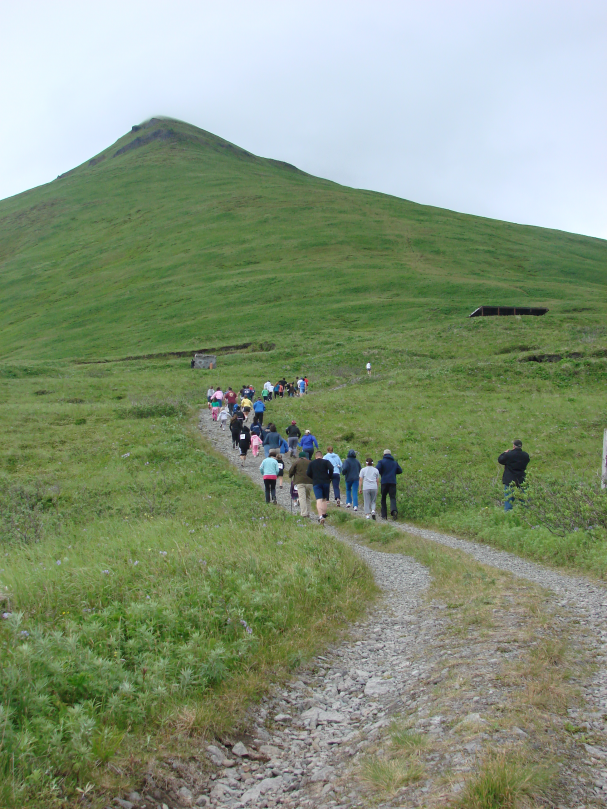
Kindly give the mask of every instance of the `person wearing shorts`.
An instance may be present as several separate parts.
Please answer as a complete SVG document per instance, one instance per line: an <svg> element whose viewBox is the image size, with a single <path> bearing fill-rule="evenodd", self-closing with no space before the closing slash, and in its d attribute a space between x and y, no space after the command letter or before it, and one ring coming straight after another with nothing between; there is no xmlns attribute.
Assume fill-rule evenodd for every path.
<svg viewBox="0 0 607 809"><path fill-rule="evenodd" d="M266 503L270 503L277 504L276 495L276 482L279 470L276 458L272 456L269 456L263 460L259 468L264 480L265 496Z"/></svg>
<svg viewBox="0 0 607 809"><path fill-rule="evenodd" d="M371 458L367 458L365 467L361 468L359 479L359 493L363 493L365 515L366 519L376 519L376 505L378 486L378 482L380 475L377 469L373 466L373 462Z"/></svg>
<svg viewBox="0 0 607 809"><path fill-rule="evenodd" d="M247 453L251 445L251 436L250 431L247 425L243 423L240 428L238 440L239 452L241 459L241 464L244 466Z"/></svg>
<svg viewBox="0 0 607 809"><path fill-rule="evenodd" d="M334 472L333 465L327 460L323 458L322 452L318 451L308 467L307 474L313 481L313 489L316 501L319 523L324 525L325 521L330 493L330 487Z"/></svg>

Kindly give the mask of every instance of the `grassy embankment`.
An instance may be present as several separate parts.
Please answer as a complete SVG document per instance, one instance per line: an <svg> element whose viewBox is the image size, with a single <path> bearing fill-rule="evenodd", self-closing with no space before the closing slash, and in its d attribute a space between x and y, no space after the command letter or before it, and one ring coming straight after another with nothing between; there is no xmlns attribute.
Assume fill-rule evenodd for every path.
<svg viewBox="0 0 607 809"><path fill-rule="evenodd" d="M263 505L259 491L203 447L192 419L204 397L187 368L137 365L111 367L58 365L45 370L0 377L0 412L5 436L0 501L2 556L0 563L0 612L11 613L0 621L0 805L52 807L90 783L115 788L117 777L106 765L113 759L121 763L126 779L135 779L146 758L187 746L187 736L224 731L237 723L248 700L262 694L269 682L295 666L362 607L374 591L368 573L352 554L316 529Z"/></svg>

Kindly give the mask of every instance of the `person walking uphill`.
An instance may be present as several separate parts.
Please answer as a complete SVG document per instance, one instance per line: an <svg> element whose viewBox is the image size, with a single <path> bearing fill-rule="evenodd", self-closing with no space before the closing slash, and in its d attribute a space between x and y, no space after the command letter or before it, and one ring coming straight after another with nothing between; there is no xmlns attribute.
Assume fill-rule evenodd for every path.
<svg viewBox="0 0 607 809"><path fill-rule="evenodd" d="M276 482L279 471L279 466L275 457L266 457L262 462L259 468L264 480L265 494L265 499L266 503L272 502L277 505L276 494Z"/></svg>
<svg viewBox="0 0 607 809"><path fill-rule="evenodd" d="M280 449L281 443L283 441L274 424L270 424L268 431L263 440L265 458L268 457L272 449L276 450Z"/></svg>
<svg viewBox="0 0 607 809"><path fill-rule="evenodd" d="M285 431L286 433L289 450L290 457L296 457L296 450L298 443L298 441L301 436L301 430L297 425L295 421L292 421Z"/></svg>
<svg viewBox="0 0 607 809"><path fill-rule="evenodd" d="M382 519L387 519L387 497L389 494L390 500L390 509L391 515L394 520L398 516L396 498L396 476L402 473L402 469L398 463L393 457L390 450L386 449L381 459L376 468L381 476L381 513Z"/></svg>
<svg viewBox="0 0 607 809"><path fill-rule="evenodd" d="M319 446L317 440L315 436L311 434L310 430L306 430L299 444L308 459L312 460L312 455L315 446L318 451Z"/></svg>
<svg viewBox="0 0 607 809"><path fill-rule="evenodd" d="M334 470L331 462L323 458L322 452L318 451L315 455L315 460L311 461L307 469L307 473L313 482L313 489L317 504L317 510L320 524L324 524L326 517L330 493L330 484L333 477Z"/></svg>
<svg viewBox="0 0 607 809"><path fill-rule="evenodd" d="M313 488L313 481L307 474L308 467L311 462L303 452L300 452L298 460L292 464L289 470L289 477L293 479L293 483L297 490L300 504L300 512L302 517L310 517L310 511L311 499Z"/></svg>
<svg viewBox="0 0 607 809"><path fill-rule="evenodd" d="M378 486L379 474L378 470L373 466L373 462L371 458L367 458L365 467L362 468L359 475L359 493L363 493L365 515L366 519L376 519L376 503Z"/></svg>
<svg viewBox="0 0 607 809"><path fill-rule="evenodd" d="M514 498L514 489L522 486L525 479L527 466L530 461L530 457L527 452L522 450L522 441L517 439L513 443L513 448L500 454L498 458L498 463L504 466L502 481L504 485L505 494L504 507L505 512L512 510Z"/></svg>
<svg viewBox="0 0 607 809"><path fill-rule="evenodd" d="M340 497L340 478L342 466L342 461L338 454L333 452L333 446L327 446L327 452L324 456L324 459L330 461L334 468L332 480L333 490L336 504L339 508L341 504Z"/></svg>
<svg viewBox="0 0 607 809"><path fill-rule="evenodd" d="M253 405L253 410L258 421L261 426L263 424L264 412L266 408L264 402L259 396Z"/></svg>
<svg viewBox="0 0 607 809"><path fill-rule="evenodd" d="M347 457L344 462L342 468L342 474L344 475L346 486L346 509L353 505L353 511L358 511L358 492L359 478L361 469L361 465L356 456L355 450L351 449L348 453Z"/></svg>
<svg viewBox="0 0 607 809"><path fill-rule="evenodd" d="M251 436L250 431L247 425L243 423L240 428L238 439L239 452L241 459L241 464L244 466L247 453L251 445Z"/></svg>

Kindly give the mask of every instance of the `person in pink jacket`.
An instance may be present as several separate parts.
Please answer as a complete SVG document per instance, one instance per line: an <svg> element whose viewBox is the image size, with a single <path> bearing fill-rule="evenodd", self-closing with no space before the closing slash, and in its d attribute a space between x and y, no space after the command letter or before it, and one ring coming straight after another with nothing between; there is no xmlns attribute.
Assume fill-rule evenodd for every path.
<svg viewBox="0 0 607 809"><path fill-rule="evenodd" d="M253 457L257 457L260 449L263 445L262 439L257 434L251 434L251 448Z"/></svg>

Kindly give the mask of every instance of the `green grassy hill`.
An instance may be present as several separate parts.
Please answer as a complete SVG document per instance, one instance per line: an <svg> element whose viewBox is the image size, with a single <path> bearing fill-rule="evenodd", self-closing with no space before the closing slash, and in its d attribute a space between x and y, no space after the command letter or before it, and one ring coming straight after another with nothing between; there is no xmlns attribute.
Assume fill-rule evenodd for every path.
<svg viewBox="0 0 607 809"><path fill-rule="evenodd" d="M396 333L429 322L459 321L480 304L546 305L553 314L584 310L592 321L604 317L607 243L598 239L485 219L421 205L377 193L350 189L306 174L289 165L256 156L195 127L171 119L151 119L92 159L44 186L0 202L0 357L23 360L35 353L38 358L108 357L271 338L286 338L303 324L320 334L338 333L343 326L373 335L380 329Z"/></svg>

